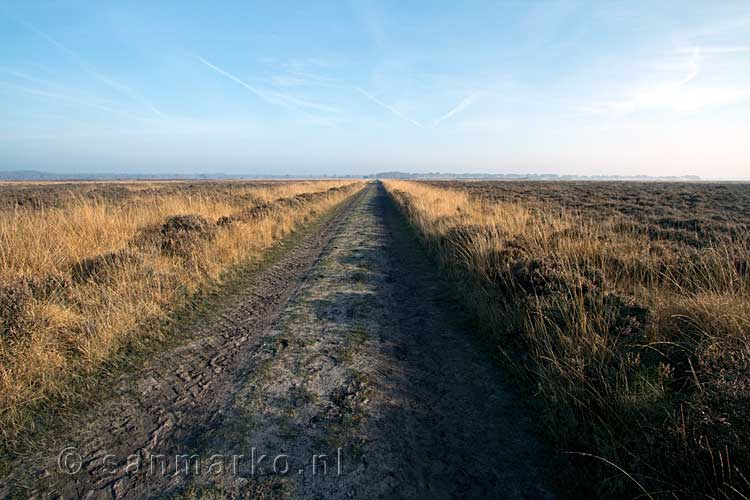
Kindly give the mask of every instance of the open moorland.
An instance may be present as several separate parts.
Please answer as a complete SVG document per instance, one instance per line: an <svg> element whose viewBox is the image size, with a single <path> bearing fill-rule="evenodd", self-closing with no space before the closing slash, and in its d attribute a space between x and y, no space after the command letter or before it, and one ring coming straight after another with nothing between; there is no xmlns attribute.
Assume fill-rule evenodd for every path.
<svg viewBox="0 0 750 500"><path fill-rule="evenodd" d="M502 182L420 182L386 181L386 187L436 257L463 286L467 305L474 311L502 358L527 382L550 441L560 451L569 454L577 472L565 475L575 497L587 493L597 497L746 498L750 491L750 429L747 418L750 407L750 188L747 184L692 183Z"/></svg>
<svg viewBox="0 0 750 500"><path fill-rule="evenodd" d="M381 183L285 183L268 185L172 184L147 187L84 185L75 194L57 196L54 209L41 202L5 211L4 237L15 249L5 252L4 310L14 313L3 318L3 424L7 446L0 474L0 497L181 498L472 498L551 499L552 455L535 433L535 422L514 384L473 329L473 322L456 299L453 286L437 269ZM264 262L255 266L223 279L232 265L256 258ZM143 321L152 317L166 317L167 329ZM21 432L48 423L47 432ZM198 291L218 281L203 298Z"/></svg>
<svg viewBox="0 0 750 500"><path fill-rule="evenodd" d="M749 495L750 321L750 187L742 184L478 182L392 181L164 182L5 184L0 190L0 425L3 430L0 497L125 498L511 498L745 498Z"/></svg>
<svg viewBox="0 0 750 500"><path fill-rule="evenodd" d="M0 390L0 421L3 449L10 450L22 444L21 437L43 423L56 406L80 392L79 377L95 371L126 347L132 348L154 334L154 327L145 328L143 324L163 319L200 290L220 283L234 267L262 258L263 253L302 224L310 221L351 194L360 184L335 181L263 182L197 182L55 183L5 183L0 186Z"/></svg>

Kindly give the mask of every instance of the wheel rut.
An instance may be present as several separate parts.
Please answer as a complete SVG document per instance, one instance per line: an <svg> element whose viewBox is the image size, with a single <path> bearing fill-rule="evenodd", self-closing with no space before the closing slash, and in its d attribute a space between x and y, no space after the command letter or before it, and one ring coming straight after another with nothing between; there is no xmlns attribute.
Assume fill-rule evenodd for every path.
<svg viewBox="0 0 750 500"><path fill-rule="evenodd" d="M10 475L0 479L0 498L141 498L153 496L182 487L189 478L189 474L180 474L174 457L182 455L199 436L216 424L239 386L255 368L253 353L262 348L264 335L279 318L284 306L299 288L339 228L341 217L358 204L364 193L360 192L333 209L314 230L306 233L276 261L247 280L247 285L231 296L215 311L201 312L199 321L190 324L187 340L154 356L133 372L122 374L106 392L106 401L97 402L95 396L91 397L92 408L86 413L67 416L67 421L41 440L32 452L13 460ZM162 457L170 457L171 467L164 469Z"/></svg>
<svg viewBox="0 0 750 500"><path fill-rule="evenodd" d="M549 454L534 436L529 414L507 379L472 330L450 291L379 184L370 184L338 211L320 231L263 274L259 285L244 291L236 306L216 318L194 342L160 355L127 384L134 388L86 417L87 422L69 440L84 463L76 474L61 472L56 456L40 454L20 464L37 476L19 474L16 486L41 497L58 495L67 498L181 497L190 498L503 498L518 499L553 498L544 485Z"/></svg>

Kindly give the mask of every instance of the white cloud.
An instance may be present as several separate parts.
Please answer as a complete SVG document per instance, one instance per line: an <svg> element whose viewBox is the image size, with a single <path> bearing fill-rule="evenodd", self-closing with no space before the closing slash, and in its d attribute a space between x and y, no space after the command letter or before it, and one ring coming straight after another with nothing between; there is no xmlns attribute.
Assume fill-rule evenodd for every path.
<svg viewBox="0 0 750 500"><path fill-rule="evenodd" d="M639 85L623 98L593 104L583 107L586 111L596 113L628 114L643 111L664 109L679 112L693 112L708 108L726 105L750 99L750 88L729 84L706 84L698 81L703 71L702 60L704 54L729 53L741 52L742 47L724 48L713 47L706 49L694 47L689 50L678 49L677 54L689 54L688 59L682 64L686 67L684 75L679 78Z"/></svg>
<svg viewBox="0 0 750 500"><path fill-rule="evenodd" d="M477 95L475 94L471 94L465 98L453 108L435 121L433 124L433 127L437 127L441 123L460 113L476 101Z"/></svg>

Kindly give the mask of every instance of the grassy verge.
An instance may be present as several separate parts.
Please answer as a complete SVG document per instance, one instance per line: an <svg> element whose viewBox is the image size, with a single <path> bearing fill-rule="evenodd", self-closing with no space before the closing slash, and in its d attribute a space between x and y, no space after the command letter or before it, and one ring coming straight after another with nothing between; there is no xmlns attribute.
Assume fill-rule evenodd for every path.
<svg viewBox="0 0 750 500"><path fill-rule="evenodd" d="M467 301L499 350L534 391L542 421L551 439L570 455L580 481L571 485L576 496L611 497L745 498L750 488L746 473L750 453L747 415L750 399L750 278L746 264L748 238L719 239L699 250L678 244L665 249L638 231L619 230L617 221L588 221L560 210L531 209L517 202L488 202L455 190L437 188L414 182L388 181L387 190L440 262L456 277L468 285ZM593 473L597 481L583 481Z"/></svg>
<svg viewBox="0 0 750 500"><path fill-rule="evenodd" d="M0 358L2 455L8 458L27 448L57 420L85 401L85 394L93 389L101 395L100 379L127 370L138 357L161 348L201 314L215 306L238 286L246 285L260 266L268 265L283 254L292 235L314 230L322 215L351 195L358 185L343 186L339 183L326 185L285 186L270 195L271 200L256 199L251 203L226 212L181 214L160 219L162 224L134 224L131 217L120 215L131 230L124 247L116 250L78 260L70 258L46 270L46 275L33 269L3 281L0 287L0 304L3 308L0 341ZM44 218L51 216L42 212L21 214L37 223L41 232L45 229ZM72 253L64 247L47 251L53 258ZM128 207L106 207L106 212L117 214ZM220 216L216 223L208 219L208 215ZM65 217L64 213L55 213L51 217ZM13 241L6 230L4 240Z"/></svg>

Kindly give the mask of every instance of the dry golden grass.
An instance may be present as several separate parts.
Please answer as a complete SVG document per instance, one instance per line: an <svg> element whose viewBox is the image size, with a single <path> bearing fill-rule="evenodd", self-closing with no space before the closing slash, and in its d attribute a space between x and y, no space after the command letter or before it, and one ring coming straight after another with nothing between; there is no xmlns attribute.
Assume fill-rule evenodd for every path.
<svg viewBox="0 0 750 500"><path fill-rule="evenodd" d="M41 401L69 396L71 378L96 369L121 347L149 331L137 328L146 320L164 317L203 285L220 282L226 270L261 257L266 250L299 226L351 195L361 184L336 181L315 182L208 184L159 184L131 185L113 195L88 197L75 190L60 204L45 206L45 199L30 206L15 205L0 212L0 420L4 443L11 446L18 434L33 425L33 411ZM262 206L265 210L252 216L243 216L249 208ZM231 224L217 225L217 219L235 215Z"/></svg>
<svg viewBox="0 0 750 500"><path fill-rule="evenodd" d="M571 455L578 469L597 473L599 480L588 495L630 497L649 491L652 496L734 498L750 491L747 475L750 450L750 308L749 242L747 232L718 233L698 247L690 242L654 240L630 220L624 225L621 217L585 217L567 211L558 204L541 205L532 198L499 200L417 182L387 181L387 189L446 268L466 284L471 305L507 359L530 381L550 436L564 450L597 456ZM617 204L617 185L612 187L598 195ZM588 486L582 482L575 494L582 495ZM547 183L541 188L551 193L555 189ZM630 477L613 468L612 463L629 473Z"/></svg>

